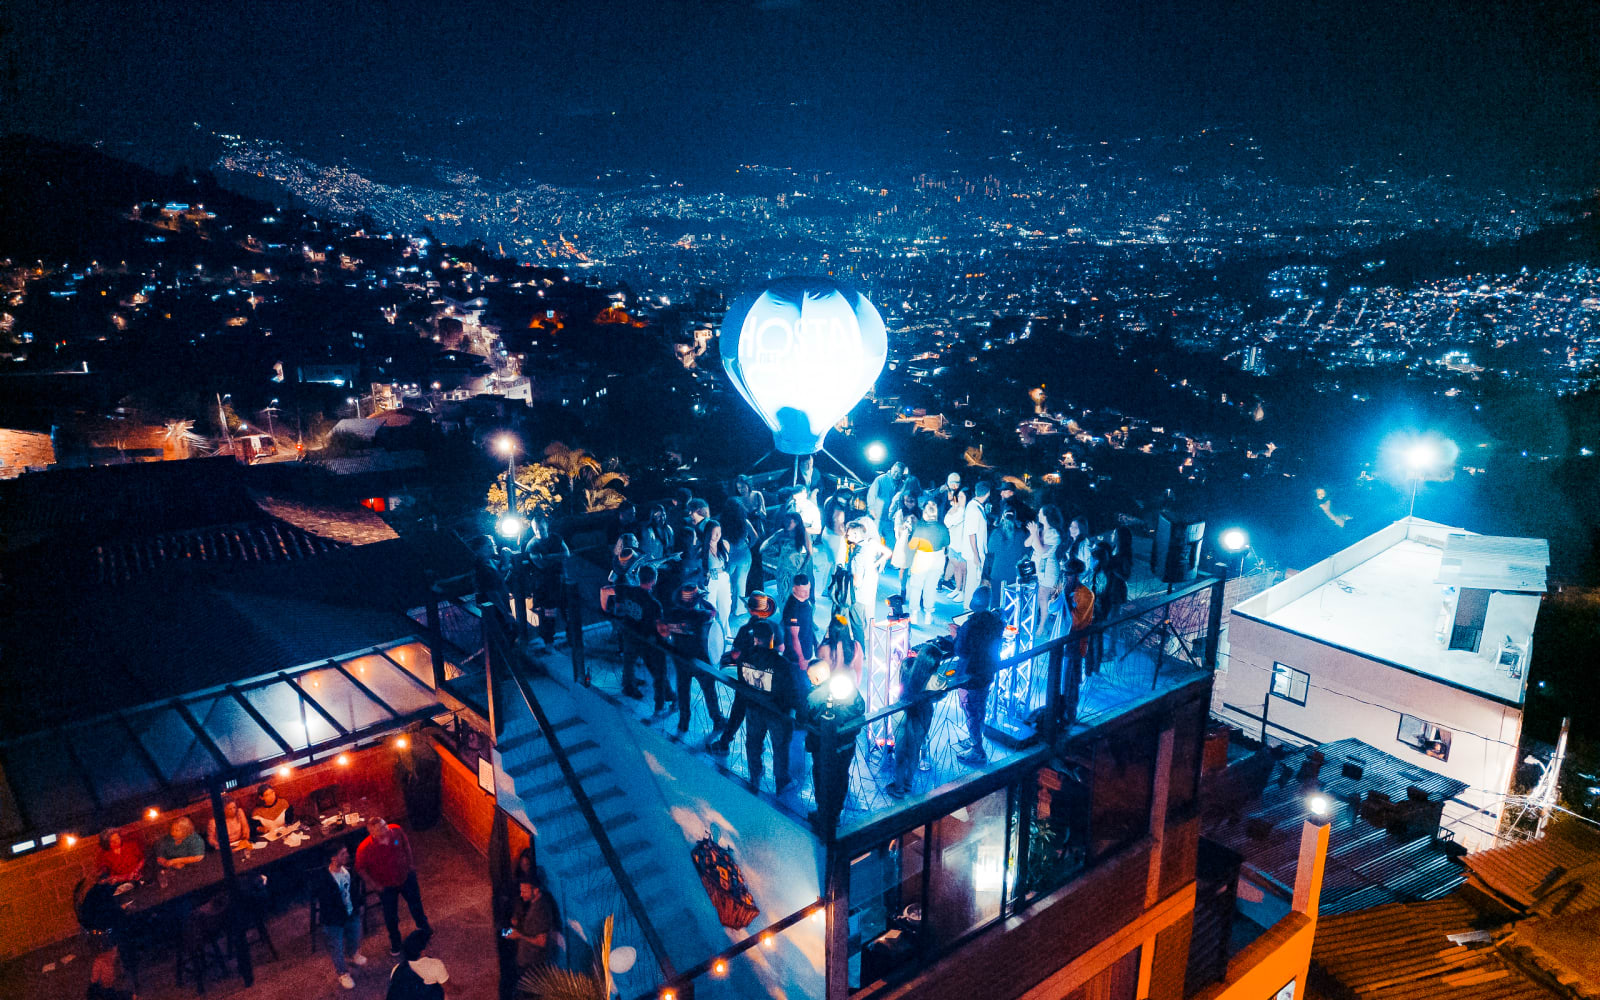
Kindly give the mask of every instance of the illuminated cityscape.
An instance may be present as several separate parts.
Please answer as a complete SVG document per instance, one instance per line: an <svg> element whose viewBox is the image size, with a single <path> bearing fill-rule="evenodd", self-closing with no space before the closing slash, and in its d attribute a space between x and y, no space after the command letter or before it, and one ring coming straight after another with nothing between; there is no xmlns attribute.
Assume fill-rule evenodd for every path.
<svg viewBox="0 0 1600 1000"><path fill-rule="evenodd" d="M189 996L896 1000L1585 998L1600 990L1588 944L1600 910L1588 879L1600 854L1600 699L1589 675L1600 614L1600 153L1592 10L1251 5L1224 10L881 7L803 0L526 11L498 2L209 12L158 0L135 22L102 0L0 13L0 441L0 997L130 1000Z"/></svg>

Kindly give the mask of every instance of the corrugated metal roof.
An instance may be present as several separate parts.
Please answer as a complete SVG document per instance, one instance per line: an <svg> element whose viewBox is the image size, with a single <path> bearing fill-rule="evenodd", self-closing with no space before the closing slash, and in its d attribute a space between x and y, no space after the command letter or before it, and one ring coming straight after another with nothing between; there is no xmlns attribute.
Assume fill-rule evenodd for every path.
<svg viewBox="0 0 1600 1000"><path fill-rule="evenodd" d="M1446 536L1437 582L1461 587L1504 591L1545 592L1547 583L1546 573L1549 562L1549 544L1545 539L1459 534Z"/></svg>
<svg viewBox="0 0 1600 1000"><path fill-rule="evenodd" d="M1294 883L1302 824L1308 816L1307 798L1318 789L1330 798L1330 841L1321 899L1322 913L1339 913L1398 901L1434 899L1453 891L1466 877L1462 865L1435 845L1430 835L1400 836L1362 820L1358 804L1372 791L1402 803L1413 785L1426 793L1430 802L1440 803L1466 789L1466 784L1395 758L1360 740L1348 739L1290 753L1277 764L1256 806L1235 817L1208 824L1204 835L1242 854L1247 863L1286 886ZM1323 761L1315 776L1302 781L1296 776L1314 749L1323 753ZM1361 778L1347 778L1342 771L1347 763L1362 767Z"/></svg>

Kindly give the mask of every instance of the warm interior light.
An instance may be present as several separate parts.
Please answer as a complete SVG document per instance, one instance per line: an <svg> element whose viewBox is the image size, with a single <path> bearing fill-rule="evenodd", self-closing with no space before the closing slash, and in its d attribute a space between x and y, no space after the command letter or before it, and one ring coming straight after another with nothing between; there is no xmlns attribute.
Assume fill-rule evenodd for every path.
<svg viewBox="0 0 1600 1000"><path fill-rule="evenodd" d="M71 847L77 843L77 836L70 834L66 834L64 838L66 846Z"/></svg>
<svg viewBox="0 0 1600 1000"><path fill-rule="evenodd" d="M145 815L147 819L152 820L156 819L159 815L159 811L156 807L151 807L146 810Z"/></svg>
<svg viewBox="0 0 1600 1000"><path fill-rule="evenodd" d="M408 737L401 735L395 741L396 747L400 749L406 749L409 744Z"/></svg>
<svg viewBox="0 0 1600 1000"><path fill-rule="evenodd" d="M760 939L760 943L762 947L769 950L775 947L775 939L772 933L770 931L761 933Z"/></svg>
<svg viewBox="0 0 1600 1000"><path fill-rule="evenodd" d="M348 754L342 753L336 757L336 763L340 766L348 766L350 759Z"/></svg>
<svg viewBox="0 0 1600 1000"><path fill-rule="evenodd" d="M677 995L673 989L663 989L660 995L660 1000L676 1000Z"/></svg>
<svg viewBox="0 0 1600 1000"><path fill-rule="evenodd" d="M812 909L811 918L814 922L820 923L824 921L825 911L820 905Z"/></svg>
<svg viewBox="0 0 1600 1000"><path fill-rule="evenodd" d="M719 958L713 962L711 969L711 974L715 977L721 978L726 976L728 971L728 965L726 960Z"/></svg>

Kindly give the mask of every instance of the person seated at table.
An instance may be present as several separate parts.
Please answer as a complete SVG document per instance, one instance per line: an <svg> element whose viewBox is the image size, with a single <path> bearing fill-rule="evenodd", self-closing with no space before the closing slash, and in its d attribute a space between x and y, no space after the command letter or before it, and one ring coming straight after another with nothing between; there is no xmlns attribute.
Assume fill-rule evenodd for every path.
<svg viewBox="0 0 1600 1000"><path fill-rule="evenodd" d="M249 842L250 835L248 818L235 800L225 801L224 809L229 845L239 845ZM208 824L207 841L212 848L220 849L217 826L214 817Z"/></svg>
<svg viewBox="0 0 1600 1000"><path fill-rule="evenodd" d="M188 817L179 817L171 824L168 834L158 842L155 852L158 865L165 868L180 869L203 860L205 852L205 843L196 831L192 822Z"/></svg>
<svg viewBox="0 0 1600 1000"><path fill-rule="evenodd" d="M266 834L281 830L294 822L292 807L286 799L281 798L270 784L263 784L258 791L256 803L249 816L261 834Z"/></svg>
<svg viewBox="0 0 1600 1000"><path fill-rule="evenodd" d="M118 830L105 830L100 833L99 838L101 849L98 860L98 867L101 880L116 883L136 881L141 876L145 858L138 842L130 837L125 838Z"/></svg>

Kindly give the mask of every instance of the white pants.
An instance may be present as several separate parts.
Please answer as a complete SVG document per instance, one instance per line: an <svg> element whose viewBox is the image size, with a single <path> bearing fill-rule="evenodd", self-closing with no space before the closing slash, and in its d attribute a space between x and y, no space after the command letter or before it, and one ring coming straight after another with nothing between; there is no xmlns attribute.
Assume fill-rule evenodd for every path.
<svg viewBox="0 0 1600 1000"><path fill-rule="evenodd" d="M941 578L943 566L941 562L935 562L929 569L909 574L907 586L907 607L913 621L928 622L936 606L938 594L938 584Z"/></svg>
<svg viewBox="0 0 1600 1000"><path fill-rule="evenodd" d="M729 635L729 619L731 611L731 578L726 572L707 580L707 595L716 612L723 636ZM721 649L715 652L720 657ZM710 662L717 663L715 658Z"/></svg>

